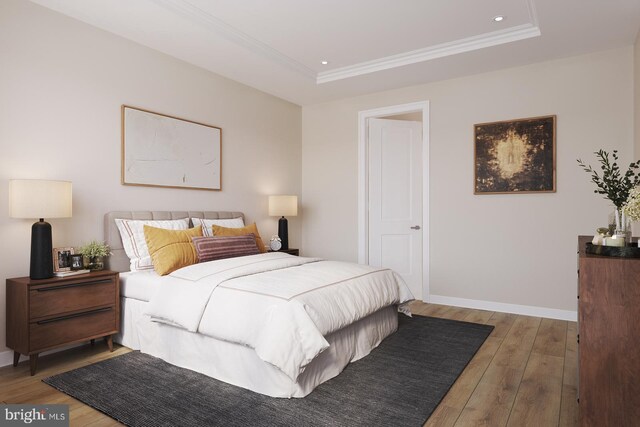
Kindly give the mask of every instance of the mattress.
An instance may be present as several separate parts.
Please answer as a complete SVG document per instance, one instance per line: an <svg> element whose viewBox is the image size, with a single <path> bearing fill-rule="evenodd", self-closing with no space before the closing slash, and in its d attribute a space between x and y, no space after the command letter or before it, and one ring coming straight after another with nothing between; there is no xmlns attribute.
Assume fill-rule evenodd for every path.
<svg viewBox="0 0 640 427"><path fill-rule="evenodd" d="M123 297L148 302L154 295L164 279L163 277L158 275L155 271L140 271L138 272L126 272L120 273L120 295Z"/></svg>

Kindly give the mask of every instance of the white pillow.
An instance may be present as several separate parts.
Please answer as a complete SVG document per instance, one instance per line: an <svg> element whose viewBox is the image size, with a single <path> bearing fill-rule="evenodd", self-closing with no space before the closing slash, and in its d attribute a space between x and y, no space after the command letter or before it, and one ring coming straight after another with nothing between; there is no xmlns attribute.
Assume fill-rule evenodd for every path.
<svg viewBox="0 0 640 427"><path fill-rule="evenodd" d="M153 266L144 234L144 225L160 228L174 230L185 230L189 228L189 218L177 220L141 220L115 219L116 224L120 233L124 248L127 255L130 259L130 269L132 272L144 270L153 270Z"/></svg>
<svg viewBox="0 0 640 427"><path fill-rule="evenodd" d="M207 237L213 237L212 225L216 225L228 228L241 228L245 226L242 216L237 218L229 219L212 219L190 218L193 223L194 227L201 225L203 230L203 235Z"/></svg>

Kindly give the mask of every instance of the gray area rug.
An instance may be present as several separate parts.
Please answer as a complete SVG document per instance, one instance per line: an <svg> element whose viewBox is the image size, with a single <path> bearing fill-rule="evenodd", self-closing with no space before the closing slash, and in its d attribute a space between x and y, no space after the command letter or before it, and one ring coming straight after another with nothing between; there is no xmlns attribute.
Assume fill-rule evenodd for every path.
<svg viewBox="0 0 640 427"><path fill-rule="evenodd" d="M286 399L272 398L221 382L201 374L171 365L149 355L133 352L61 374L43 379L44 382L125 424L132 426L407 426L422 426L493 329L493 326L418 316L410 318L400 314L398 331L386 339L369 356L347 366L341 374L321 385L304 399Z"/></svg>

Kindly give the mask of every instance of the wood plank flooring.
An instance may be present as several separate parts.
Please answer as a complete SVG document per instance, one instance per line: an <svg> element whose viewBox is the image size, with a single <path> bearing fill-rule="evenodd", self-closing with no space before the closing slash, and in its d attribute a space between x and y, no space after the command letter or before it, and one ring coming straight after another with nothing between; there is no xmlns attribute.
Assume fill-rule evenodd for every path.
<svg viewBox="0 0 640 427"><path fill-rule="evenodd" d="M578 406L576 401L577 381L576 323L494 312L414 302L411 307L416 314L494 325L494 330L424 426L520 426L533 425L542 427L553 426L578 426ZM57 403L70 405L71 426L119 426L116 421L41 382L43 378L126 353L129 349L117 346L113 353L109 353L104 343L89 345L39 358L39 370L35 376L30 377L28 361L23 357L18 367L7 366L0 369L0 403Z"/></svg>
<svg viewBox="0 0 640 427"><path fill-rule="evenodd" d="M479 310L466 310L467 315L461 318L461 308L413 302L411 311L417 314L495 325L494 330L424 426L524 426L533 425L542 427L553 426L578 426L576 323Z"/></svg>

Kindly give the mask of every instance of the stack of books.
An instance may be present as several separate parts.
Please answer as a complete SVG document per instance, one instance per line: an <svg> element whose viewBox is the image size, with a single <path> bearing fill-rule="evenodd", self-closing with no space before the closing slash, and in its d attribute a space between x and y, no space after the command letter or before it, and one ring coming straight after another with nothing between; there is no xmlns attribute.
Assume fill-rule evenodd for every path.
<svg viewBox="0 0 640 427"><path fill-rule="evenodd" d="M83 270L78 270L62 271L56 272L53 274L57 277L65 277L78 275L85 274L90 272L90 270L86 269L81 269Z"/></svg>

